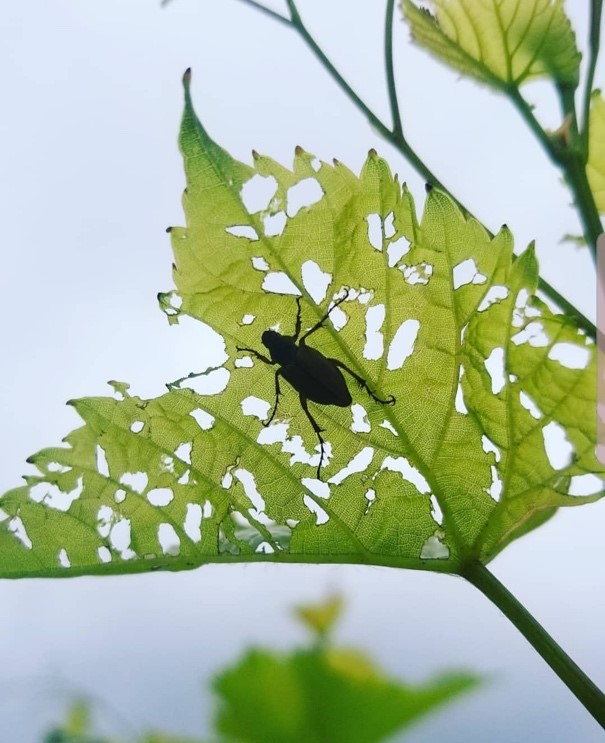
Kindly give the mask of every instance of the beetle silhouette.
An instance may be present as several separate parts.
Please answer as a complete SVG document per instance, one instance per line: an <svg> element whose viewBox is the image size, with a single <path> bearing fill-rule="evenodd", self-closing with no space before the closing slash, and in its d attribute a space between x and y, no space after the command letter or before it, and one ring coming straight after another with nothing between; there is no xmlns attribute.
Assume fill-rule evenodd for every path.
<svg viewBox="0 0 605 743"><path fill-rule="evenodd" d="M301 296L296 297L297 313L294 335L286 336L272 330L265 330L261 337L262 344L269 350L270 358L253 349L238 346L236 350L250 353L257 359L269 365L278 365L275 375L275 403L268 419L262 423L264 427L269 426L276 414L281 394L280 377L285 378L299 394L300 404L316 434L320 445L320 455L317 474L319 480L325 451L325 442L321 434L325 430L320 427L309 410L308 401L326 405L335 405L339 407L349 407L353 402L341 369L349 373L361 388L365 389L372 399L382 404L394 404L397 400L391 395L385 400L373 393L365 379L359 375L338 359L327 357L315 348L306 345L306 340L324 325L331 311L349 297L349 289L346 294L335 302L321 319L299 338L302 327Z"/></svg>

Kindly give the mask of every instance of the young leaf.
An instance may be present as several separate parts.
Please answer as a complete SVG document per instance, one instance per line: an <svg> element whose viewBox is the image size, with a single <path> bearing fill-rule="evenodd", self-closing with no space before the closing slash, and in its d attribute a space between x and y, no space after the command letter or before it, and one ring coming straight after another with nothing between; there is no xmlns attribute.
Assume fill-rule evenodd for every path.
<svg viewBox="0 0 605 743"><path fill-rule="evenodd" d="M594 196L597 208L601 214L605 214L605 102L600 91L596 91L592 94L590 111L589 132L589 145L588 160L586 168L590 186Z"/></svg>
<svg viewBox="0 0 605 743"><path fill-rule="evenodd" d="M562 0L489 0L481 2L474 0L434 0L435 15L417 6L410 0L402 0L402 9L410 26L413 40L451 67L497 89L518 86L531 79L546 76L573 87L577 86L579 66L581 56L576 47L573 30L564 12Z"/></svg>
<svg viewBox="0 0 605 743"><path fill-rule="evenodd" d="M185 376L160 398L147 401L130 395L126 384L113 383L116 398L87 398L72 403L85 424L65 438L67 446L44 450L30 459L40 472L0 499L2 576L129 572L161 568L184 569L212 561L257 560L370 563L458 573L470 559L486 563L511 541L546 521L559 507L588 503L601 497L601 481L590 474L604 472L595 456L595 343L533 296L539 271L532 247L513 260L513 238L505 226L493 239L475 220L465 218L446 195L431 189L419 223L412 197L373 151L358 178L338 162L329 167L298 148L292 171L256 154L254 168L238 162L211 140L193 110L187 74L181 141L187 179L184 203L188 226L171 230L176 291L161 295L161 305L175 323L182 314L199 319L223 337L228 360L223 367ZM316 325L337 297L346 298L308 342L325 358L344 362L380 398L396 397L396 405L383 405L347 379L353 407L308 403L327 443L321 483L315 479L320 455L317 436L296 392L284 379L276 417L269 429L261 425L275 401L275 369L244 348L262 350L261 337L269 327L292 336L299 303L302 333ZM214 392L197 392L185 386L196 375L215 385Z"/></svg>

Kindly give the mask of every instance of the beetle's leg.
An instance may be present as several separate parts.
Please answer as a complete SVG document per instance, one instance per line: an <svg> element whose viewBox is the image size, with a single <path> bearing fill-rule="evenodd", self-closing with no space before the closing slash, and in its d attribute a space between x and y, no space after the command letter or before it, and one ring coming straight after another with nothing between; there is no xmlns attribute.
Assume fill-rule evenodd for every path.
<svg viewBox="0 0 605 743"><path fill-rule="evenodd" d="M316 434L320 444L320 456L317 471L317 478L321 480L320 472L324 456L324 448L325 442L321 434L323 430L315 420L309 410L307 403L307 398L302 394L300 394L300 403L312 426Z"/></svg>
<svg viewBox="0 0 605 743"><path fill-rule="evenodd" d="M265 427L268 427L272 421L276 414L280 396L281 396L281 393L279 381L279 377L282 372L282 367L279 367L275 373L275 403L271 414L268 419L261 424Z"/></svg>
<svg viewBox="0 0 605 743"><path fill-rule="evenodd" d="M236 346L236 350L239 352L247 352L251 354L256 358L267 364L272 365L275 363L267 357L253 349L245 347Z"/></svg>
<svg viewBox="0 0 605 743"><path fill-rule="evenodd" d="M359 375L338 359L330 358L329 360L337 366L345 370L356 380L359 386L367 391L371 398L380 403L394 405L397 399L391 394L386 400L379 397L374 393L373 393L365 379Z"/></svg>
<svg viewBox="0 0 605 743"><path fill-rule="evenodd" d="M309 330L304 334L300 340L299 344L304 346L306 338L323 326L325 322L328 318L330 313L333 309L337 307L347 299L349 295L349 289L347 289L345 295L339 299L332 305L321 319Z"/></svg>
<svg viewBox="0 0 605 743"><path fill-rule="evenodd" d="M295 329L293 339L295 343L296 343L301 330L302 314L301 301L302 297L297 295L296 299L297 305L297 314L296 318Z"/></svg>

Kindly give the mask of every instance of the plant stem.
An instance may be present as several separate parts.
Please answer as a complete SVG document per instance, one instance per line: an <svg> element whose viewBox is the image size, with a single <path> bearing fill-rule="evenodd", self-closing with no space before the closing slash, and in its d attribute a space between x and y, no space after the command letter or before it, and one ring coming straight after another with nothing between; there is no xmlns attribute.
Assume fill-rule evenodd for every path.
<svg viewBox="0 0 605 743"><path fill-rule="evenodd" d="M584 95L583 105L582 136L584 150L588 153L589 121L590 104L593 87L595 71L600 47L600 32L602 9L602 0L591 0L591 9L589 39L589 60Z"/></svg>
<svg viewBox="0 0 605 743"><path fill-rule="evenodd" d="M525 608L487 568L480 563L474 561L462 571L461 575L484 594L493 604L497 606L529 642L600 725L605 729L605 695L586 675L532 616Z"/></svg>
<svg viewBox="0 0 605 743"><path fill-rule="evenodd" d="M379 133L387 141L396 149L424 179L450 195L465 215L473 216L471 211L454 195L428 167L406 140L403 129L395 88L392 57L392 26L394 7L394 0L387 0L385 31L385 52L389 98L393 119L393 131L388 127L367 105L345 80L307 30L300 16L294 0L286 0L291 17L288 19L270 10L255 0L240 0L286 25L298 33L338 86ZM546 281L540 277L538 288L562 310L572 316L589 337L596 339L596 326L578 310ZM530 124L532 129L546 148L549 139L533 115L527 103L519 96L518 106Z"/></svg>

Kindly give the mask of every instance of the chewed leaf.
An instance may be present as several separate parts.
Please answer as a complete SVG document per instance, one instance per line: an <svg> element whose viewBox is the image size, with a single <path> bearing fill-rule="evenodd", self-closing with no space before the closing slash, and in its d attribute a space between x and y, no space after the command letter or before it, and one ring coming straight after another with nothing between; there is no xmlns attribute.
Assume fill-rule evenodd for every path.
<svg viewBox="0 0 605 743"><path fill-rule="evenodd" d="M181 142L187 176L186 227L171 229L175 286L162 306L202 321L222 337L228 359L224 365L182 375L161 398L146 401L130 394L128 385L114 382L115 397L82 399L72 403L85 424L65 438L65 446L42 451L30 459L40 473L0 498L0 575L67 575L189 568L213 561L256 560L370 563L457 573L469 559L488 562L511 541L541 524L560 507L591 502L601 497L603 469L595 458L595 344L534 297L539 271L532 246L514 259L512 237L506 226L493 238L440 191L429 191L420 221L411 196L376 153L371 151L359 177L337 162L329 166L298 148L292 171L255 153L253 167L241 164L211 140L192 109L188 76ZM294 345L294 356L274 364L267 354L276 335ZM268 219L283 214L279 232ZM292 338L307 342L304 354ZM276 401L276 370L282 393Z"/></svg>
<svg viewBox="0 0 605 743"><path fill-rule="evenodd" d="M413 39L442 61L460 72L496 88L503 88L512 85L518 86L533 78L548 76L560 83L577 84L580 59L571 25L564 12L562 0L490 0L479 2L472 0L434 0L434 14L416 6L411 0L402 0L403 12L410 25Z"/></svg>

